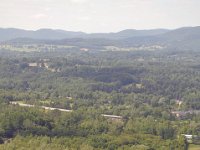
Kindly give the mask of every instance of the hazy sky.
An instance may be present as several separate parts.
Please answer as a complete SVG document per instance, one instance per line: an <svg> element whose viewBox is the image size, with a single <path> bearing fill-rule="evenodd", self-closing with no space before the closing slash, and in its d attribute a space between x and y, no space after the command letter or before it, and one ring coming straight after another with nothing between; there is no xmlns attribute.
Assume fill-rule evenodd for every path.
<svg viewBox="0 0 200 150"><path fill-rule="evenodd" d="M11 27L27 29L51 28L56 29L61 29L73 31L98 32L113 32L125 29L141 29L164 28L176 28L184 26L196 26L200 25L200 0L0 0L0 27Z"/></svg>

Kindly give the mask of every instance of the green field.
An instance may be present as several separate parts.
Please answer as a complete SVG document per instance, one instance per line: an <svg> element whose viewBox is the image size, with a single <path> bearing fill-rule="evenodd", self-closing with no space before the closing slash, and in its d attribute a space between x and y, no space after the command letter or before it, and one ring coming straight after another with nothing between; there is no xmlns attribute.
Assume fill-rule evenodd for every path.
<svg viewBox="0 0 200 150"><path fill-rule="evenodd" d="M189 150L200 150L200 145L196 145L192 144L189 146Z"/></svg>

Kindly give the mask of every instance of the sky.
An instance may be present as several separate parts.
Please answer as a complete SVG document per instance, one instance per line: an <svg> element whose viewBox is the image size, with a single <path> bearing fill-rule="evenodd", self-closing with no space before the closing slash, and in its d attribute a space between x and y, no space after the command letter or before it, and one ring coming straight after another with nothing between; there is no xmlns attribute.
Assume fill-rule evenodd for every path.
<svg viewBox="0 0 200 150"><path fill-rule="evenodd" d="M181 27L190 26L200 26L200 0L0 0L0 27L7 28L19 28L31 30L36 30L42 28L62 29L69 31L81 31L89 33L100 32L115 32L126 29L147 29L162 28L173 29Z"/></svg>

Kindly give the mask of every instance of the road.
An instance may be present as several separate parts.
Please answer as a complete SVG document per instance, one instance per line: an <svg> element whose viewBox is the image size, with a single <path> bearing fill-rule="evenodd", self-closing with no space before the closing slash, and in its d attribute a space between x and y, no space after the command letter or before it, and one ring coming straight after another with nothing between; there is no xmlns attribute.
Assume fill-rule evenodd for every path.
<svg viewBox="0 0 200 150"><path fill-rule="evenodd" d="M71 112L74 110L70 110L58 108L49 107L43 106L39 106L39 107L44 109L47 110L58 110L64 112ZM10 104L14 105L18 105L24 107L35 107L35 105L26 104L18 102L10 102ZM101 114L103 117L115 119L123 119L123 117L122 116L110 115L105 114Z"/></svg>
<svg viewBox="0 0 200 150"><path fill-rule="evenodd" d="M64 112L72 112L72 110L63 109L59 108L48 107L44 106L39 106L39 107L44 109L47 110L58 110ZM35 107L35 105L26 104L18 102L10 102L10 104L17 105L24 107Z"/></svg>

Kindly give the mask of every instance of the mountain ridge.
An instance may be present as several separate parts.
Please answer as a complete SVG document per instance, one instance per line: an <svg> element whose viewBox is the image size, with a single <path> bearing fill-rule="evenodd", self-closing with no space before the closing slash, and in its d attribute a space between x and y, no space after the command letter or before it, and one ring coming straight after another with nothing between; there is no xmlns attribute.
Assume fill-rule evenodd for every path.
<svg viewBox="0 0 200 150"><path fill-rule="evenodd" d="M56 32L59 32L59 36L57 35L53 35L54 38L47 39L46 37L51 37L55 31L51 29L44 29L34 32L34 37L41 37L39 38L32 38L30 33L29 37L20 37L11 39L0 43L17 44L26 44L31 43L64 45L68 45L77 47L82 48L82 47L92 49L103 49L107 46L112 46L120 48L141 47L149 47L155 46L162 47L168 49L191 50L200 50L200 27L199 26L195 27L186 27L173 30L151 30L145 31L147 30L135 30L131 29L125 30L115 33L106 33L88 34L81 32L75 32L59 30ZM11 36L15 33L12 33L12 28L10 36ZM68 37L66 39L65 37L67 33Z"/></svg>
<svg viewBox="0 0 200 150"><path fill-rule="evenodd" d="M118 39L127 38L131 37L142 36L149 36L161 34L165 33L169 31L168 29L160 29L142 30L128 29L117 32L105 33L87 33L81 32L67 31L59 29L44 29L46 28L35 30L28 30L13 28L0 28L0 41L5 41L14 39L19 38L24 38L41 39L56 40L70 38L99 38Z"/></svg>

